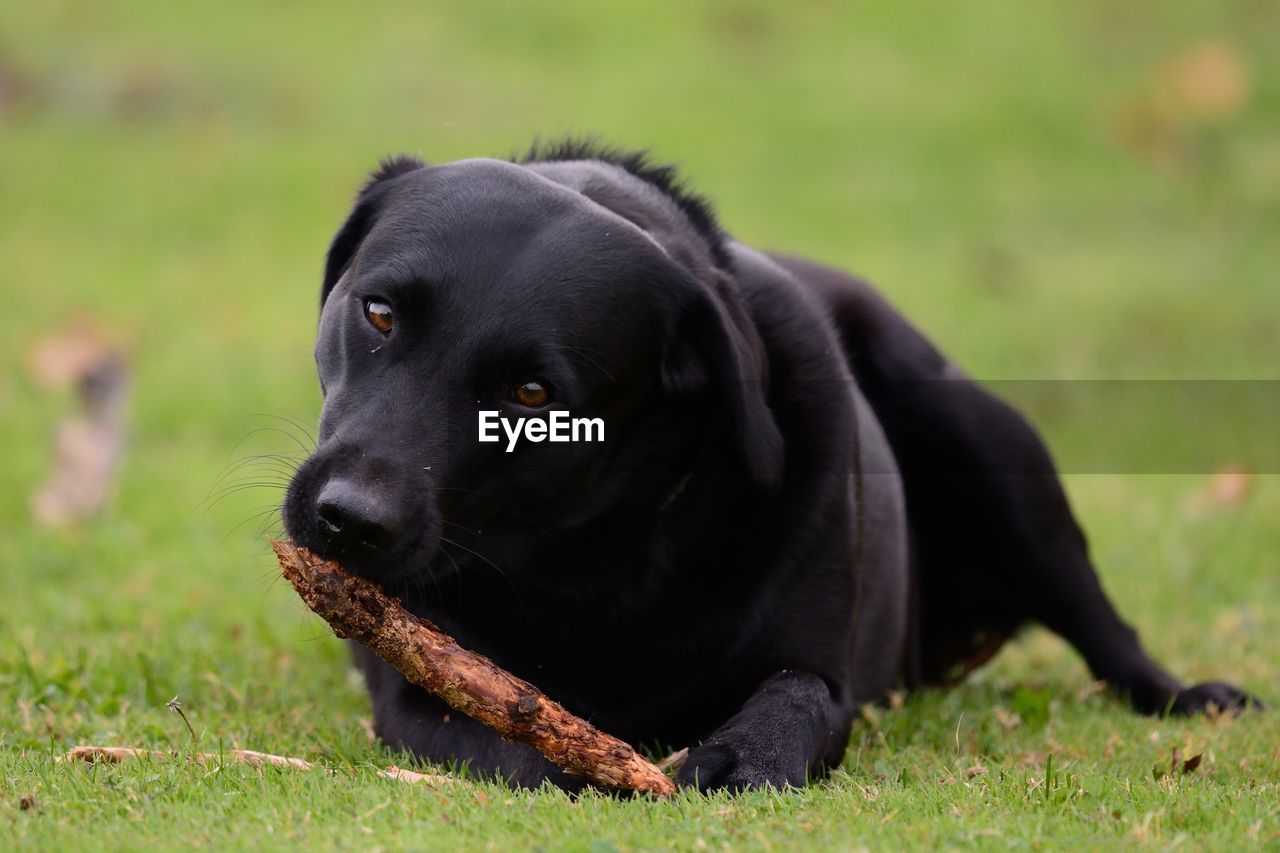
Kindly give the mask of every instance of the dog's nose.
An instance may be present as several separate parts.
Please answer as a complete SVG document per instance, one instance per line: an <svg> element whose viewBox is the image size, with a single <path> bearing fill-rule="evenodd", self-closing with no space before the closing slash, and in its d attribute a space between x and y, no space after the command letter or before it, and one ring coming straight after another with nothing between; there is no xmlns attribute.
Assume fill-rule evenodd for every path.
<svg viewBox="0 0 1280 853"><path fill-rule="evenodd" d="M316 507L320 529L341 551L356 552L371 552L391 544L404 528L403 520L377 492L360 486L346 479L333 479L326 483L317 498Z"/></svg>

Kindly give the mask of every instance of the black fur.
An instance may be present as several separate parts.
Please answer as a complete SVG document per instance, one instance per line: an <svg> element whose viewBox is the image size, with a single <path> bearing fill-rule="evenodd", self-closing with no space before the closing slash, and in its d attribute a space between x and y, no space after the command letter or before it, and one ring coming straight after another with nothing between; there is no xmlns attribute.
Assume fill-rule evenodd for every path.
<svg viewBox="0 0 1280 853"><path fill-rule="evenodd" d="M689 190L674 165L652 163L649 152L644 150L626 150L606 145L589 138L567 138L546 142L534 142L525 154L512 160L524 164L575 161L597 161L611 164L657 188L675 202L688 219L689 223L705 240L718 267L725 269L730 268L731 260L726 245L727 239L720 227L711 204L702 196Z"/></svg>
<svg viewBox="0 0 1280 853"><path fill-rule="evenodd" d="M327 254L321 296L321 306L333 287L347 268L359 244L371 226L380 188L393 179L425 167L425 162L412 156L402 154L384 159L366 181L358 194L356 203L341 231L336 235Z"/></svg>
<svg viewBox="0 0 1280 853"><path fill-rule="evenodd" d="M868 284L801 259L764 255L724 235L704 201L682 189L673 171L632 154L569 143L536 148L518 163L479 159L433 167L405 157L385 163L364 188L328 252L315 356L325 396L316 449L292 481L283 510L290 537L382 583L409 607L605 729L633 743L692 747L678 782L706 789L798 785L841 761L856 708L895 687L948 682L986 660L1023 624L1040 621L1074 644L1093 672L1145 713L1190 713L1249 704L1247 693L1217 682L1187 688L1150 659L1104 595L1047 452L1025 419L966 377ZM371 693L375 728L385 743L521 784L577 785L537 753L453 712L361 648L356 651ZM543 420L556 408L605 420L604 443L524 443L513 450L476 440L479 411ZM530 410L512 390L534 380L550 390L552 403ZM382 332L365 316L370 301L390 305L394 323Z"/></svg>

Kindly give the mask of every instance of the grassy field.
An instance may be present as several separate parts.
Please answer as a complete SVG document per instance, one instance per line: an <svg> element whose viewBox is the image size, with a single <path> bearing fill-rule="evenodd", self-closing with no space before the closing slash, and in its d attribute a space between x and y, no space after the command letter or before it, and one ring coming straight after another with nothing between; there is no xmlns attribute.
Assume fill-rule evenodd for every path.
<svg viewBox="0 0 1280 853"><path fill-rule="evenodd" d="M841 770L809 790L642 803L469 783L426 789L377 778L376 769L398 760L369 738L367 701L340 645L280 581L259 533L280 493L274 473L210 503L219 476L245 454L290 449L278 416L312 424L320 406L309 353L322 253L364 172L383 154L404 150L435 160L519 150L534 136L585 130L677 160L742 239L835 262L870 276L972 373L983 378L1280 379L1280 10L1268 2L872 4L699 2L614 8L581 0L553 4L33 3L0 0L0 342L0 847L282 846L629 848L1159 845L1225 848L1280 845L1280 728L1275 711L1235 720L1162 721L1135 717L1092 685L1072 651L1033 631L960 689L909 696L900 710L867 712ZM1074 474L1067 481L1109 589L1157 655L1186 678L1227 677L1280 702L1280 475L1255 470L1240 494L1224 494L1209 475L1226 457L1198 472ZM28 499L49 468L52 429L73 401L37 387L23 365L35 342L83 314L126 346L135 373L130 441L114 501L98 519L68 532L34 527ZM191 736L164 703L180 696L203 750L243 747L308 757L332 773L141 763L117 767L70 766L55 759L75 742L186 749ZM1057 424L1042 424L1064 445L1111 423ZM1193 418L1161 424L1163 435L1196 434ZM1175 751L1200 767L1168 773Z"/></svg>

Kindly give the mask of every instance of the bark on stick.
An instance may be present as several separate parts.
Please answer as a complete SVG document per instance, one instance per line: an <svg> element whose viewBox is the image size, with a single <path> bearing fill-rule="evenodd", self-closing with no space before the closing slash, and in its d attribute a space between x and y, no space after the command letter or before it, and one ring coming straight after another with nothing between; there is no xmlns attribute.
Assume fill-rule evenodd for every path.
<svg viewBox="0 0 1280 853"><path fill-rule="evenodd" d="M329 623L337 636L362 643L402 673L409 681L442 698L449 706L497 730L503 737L531 745L557 765L602 787L637 790L664 796L675 791L674 782L625 743L602 732L485 657L466 650L431 623L412 614L373 583L345 571L337 563L326 561L289 541L271 541L284 573L309 607Z"/></svg>

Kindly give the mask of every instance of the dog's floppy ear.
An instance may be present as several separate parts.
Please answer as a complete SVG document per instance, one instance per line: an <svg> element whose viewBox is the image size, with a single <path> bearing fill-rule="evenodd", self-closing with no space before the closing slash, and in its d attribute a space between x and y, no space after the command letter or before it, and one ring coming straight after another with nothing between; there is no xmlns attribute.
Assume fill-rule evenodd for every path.
<svg viewBox="0 0 1280 853"><path fill-rule="evenodd" d="M722 428L732 429L745 463L755 481L771 489L781 484L785 453L784 442L766 398L768 366L762 343L737 294L719 278L714 288L699 287L694 297L683 306L681 316L668 342L663 362L662 383L668 393L679 396L713 394L722 399L725 413L733 420Z"/></svg>
<svg viewBox="0 0 1280 853"><path fill-rule="evenodd" d="M377 218L382 202L382 190L387 182L397 177L425 167L425 162L405 154L382 160L378 169L374 171L358 194L353 209L333 239L327 254L320 302L322 307L330 292L349 266L360 244L368 234Z"/></svg>

